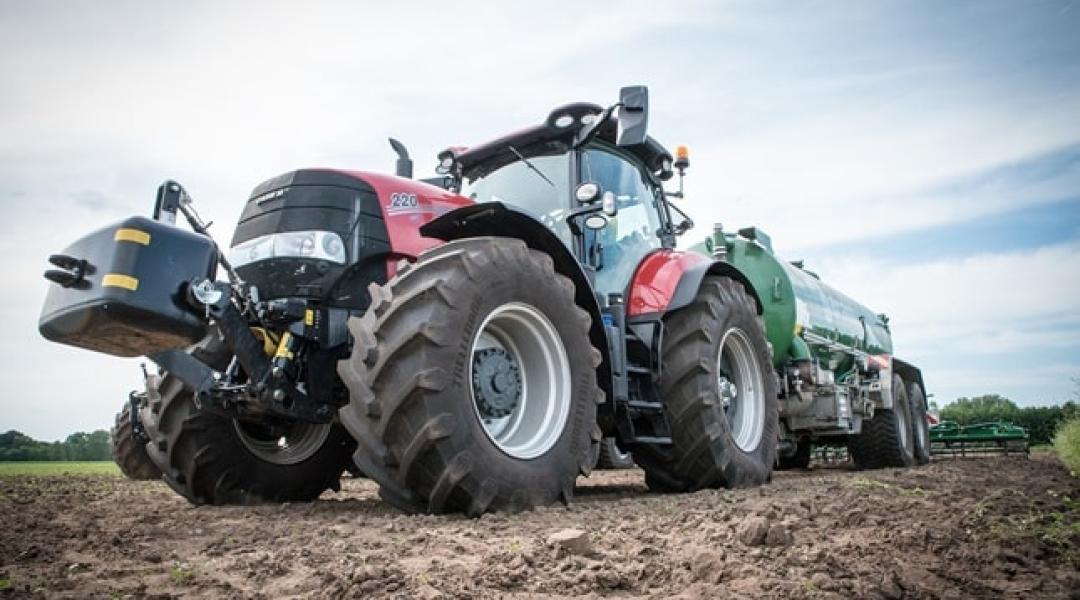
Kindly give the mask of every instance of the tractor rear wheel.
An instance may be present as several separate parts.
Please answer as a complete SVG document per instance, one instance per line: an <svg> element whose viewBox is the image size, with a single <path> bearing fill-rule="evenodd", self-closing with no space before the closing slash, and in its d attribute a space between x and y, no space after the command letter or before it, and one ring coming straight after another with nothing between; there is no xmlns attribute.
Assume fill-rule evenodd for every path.
<svg viewBox="0 0 1080 600"><path fill-rule="evenodd" d="M793 454L786 457L782 455L778 457L777 470L807 469L811 461L811 457L813 446L808 440L801 440L796 443L796 448Z"/></svg>
<svg viewBox="0 0 1080 600"><path fill-rule="evenodd" d="M160 470L149 457L144 440L139 439L135 433L132 420L132 401L127 401L117 415L110 436L112 455L123 475L130 479L137 480L151 480L160 479L162 475ZM138 407L146 403L146 393L134 395Z"/></svg>
<svg viewBox="0 0 1080 600"><path fill-rule="evenodd" d="M672 447L644 446L635 449L635 460L646 470L646 482L653 491L689 491L712 487L741 487L759 485L768 481L776 460L778 417L777 385L772 367L771 352L754 300L740 282L724 276L706 276L692 304L666 317L663 356L663 370L659 385L671 426L673 443Z"/></svg>
<svg viewBox="0 0 1080 600"><path fill-rule="evenodd" d="M610 470L629 469L634 467L635 463L631 452L622 450L618 445L615 437L605 437L601 442L599 448L599 454L597 464L597 468Z"/></svg>
<svg viewBox="0 0 1080 600"><path fill-rule="evenodd" d="M590 316L576 304L574 283L554 270L552 258L512 238L484 237L450 242L422 254L414 264L403 265L387 286L371 286L372 303L364 317L349 320L354 339L353 356L339 364L339 373L350 390L351 402L340 410L344 424L358 441L357 465L379 484L382 497L405 511L435 513L461 511L474 516L490 511L514 511L571 499L577 475L590 472L601 435L596 422L596 405L604 399L594 374L601 357L589 340Z"/></svg>
<svg viewBox="0 0 1080 600"><path fill-rule="evenodd" d="M929 464L930 456L929 423L927 419L925 395L920 385L916 382L912 382L907 388L908 398L911 410L912 420L914 463L920 465Z"/></svg>
<svg viewBox="0 0 1080 600"><path fill-rule="evenodd" d="M876 410L872 419L863 421L861 433L850 438L848 444L849 452L854 463L859 469L871 469L891 467L908 467L914 463L914 447L912 421L908 395L903 381L898 375L894 375L892 381L893 408Z"/></svg>

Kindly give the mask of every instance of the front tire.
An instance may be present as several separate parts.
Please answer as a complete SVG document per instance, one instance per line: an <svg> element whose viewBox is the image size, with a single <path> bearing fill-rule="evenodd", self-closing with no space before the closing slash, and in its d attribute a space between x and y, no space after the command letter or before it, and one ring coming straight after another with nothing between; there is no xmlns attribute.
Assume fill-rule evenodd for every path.
<svg viewBox="0 0 1080 600"><path fill-rule="evenodd" d="M858 469L873 469L891 467L910 467L914 462L912 419L907 391L903 381L898 375L894 375L892 381L893 408L877 410L871 420L863 420L861 433L850 438L848 446L851 458Z"/></svg>
<svg viewBox="0 0 1080 600"><path fill-rule="evenodd" d="M371 286L373 303L363 318L349 320L355 343L352 356L339 364L339 373L350 390L351 402L341 410L343 423L358 441L357 463L379 484L382 497L405 511L437 513L459 511L475 516L488 511L515 511L571 499L577 475L589 473L601 435L596 422L596 406L604 400L594 375L601 356L589 341L590 316L575 304L573 282L555 272L551 258L515 239L491 237L453 241L422 254L414 265L404 265L385 287Z"/></svg>
<svg viewBox="0 0 1080 600"><path fill-rule="evenodd" d="M708 276L703 280L693 304L666 317L662 375L658 385L672 428L672 447L640 446L635 449L635 459L646 470L646 482L652 490L661 492L688 491L714 487L743 487L761 485L769 480L776 457L778 418L777 386L771 363L771 352L754 300L740 282L724 276Z"/></svg>
<svg viewBox="0 0 1080 600"><path fill-rule="evenodd" d="M196 406L192 392L179 380L166 373L157 396L143 412L145 426L152 440L147 446L148 453L163 472L165 481L178 493L194 505L254 504L314 500L326 489L339 490L341 476L355 447L347 432L336 423L322 425L302 424L283 425L279 431L270 431L265 424L249 424L204 411Z"/></svg>
<svg viewBox="0 0 1080 600"><path fill-rule="evenodd" d="M131 415L132 405L130 401L125 403L120 413L116 415L115 421L110 437L112 455L123 475L132 480L151 480L160 479L162 474L160 470L149 457L144 442L135 436ZM136 402L140 406L146 402L146 395L142 393L136 395Z"/></svg>

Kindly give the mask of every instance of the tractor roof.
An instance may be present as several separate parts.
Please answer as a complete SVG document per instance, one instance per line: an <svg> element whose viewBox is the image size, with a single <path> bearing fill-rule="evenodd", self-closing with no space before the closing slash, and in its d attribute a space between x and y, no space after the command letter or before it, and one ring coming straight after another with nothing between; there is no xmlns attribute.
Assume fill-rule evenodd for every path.
<svg viewBox="0 0 1080 600"><path fill-rule="evenodd" d="M526 157L565 152L569 150L575 135L584 125L582 118L599 115L603 110L601 106L590 103L574 103L559 107L552 111L544 123L517 131L480 145L467 148L456 147L448 149L438 155L440 160L451 155L465 178L471 180L485 175L518 159L511 146ZM671 177L672 156L661 144L650 136L643 144L623 147L626 151L640 159L654 175L663 180ZM617 128L617 119L613 116L600 128L597 137L614 145Z"/></svg>

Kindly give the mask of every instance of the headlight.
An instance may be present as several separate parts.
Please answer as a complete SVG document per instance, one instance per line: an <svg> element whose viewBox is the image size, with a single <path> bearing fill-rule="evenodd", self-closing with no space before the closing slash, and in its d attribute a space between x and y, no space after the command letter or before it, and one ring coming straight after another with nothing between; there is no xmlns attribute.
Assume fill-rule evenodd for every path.
<svg viewBox="0 0 1080 600"><path fill-rule="evenodd" d="M266 259L286 257L307 258L345 264L346 260L345 248L341 238L337 233L322 231L298 231L271 234L262 236L237 244L230 249L230 261L235 268Z"/></svg>

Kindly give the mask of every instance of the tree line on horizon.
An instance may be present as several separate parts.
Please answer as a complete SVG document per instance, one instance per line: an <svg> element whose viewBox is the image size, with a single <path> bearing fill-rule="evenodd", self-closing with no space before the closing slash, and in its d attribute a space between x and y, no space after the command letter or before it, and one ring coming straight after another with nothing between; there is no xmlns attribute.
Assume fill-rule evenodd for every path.
<svg viewBox="0 0 1080 600"><path fill-rule="evenodd" d="M997 394L989 394L970 398L962 397L938 409L935 403L931 403L931 409L938 411L941 420L955 421L963 425L987 422L1005 421L1024 428L1028 432L1030 444L1051 444L1060 424L1080 417L1080 405L1071 399L1059 406L1045 406L1019 407L1009 399ZM101 429L91 432L78 432L70 435L62 441L50 442L39 441L16 430L0 433L0 461L95 461L112 459L109 434L106 430ZM1076 388L1080 389L1080 379Z"/></svg>
<svg viewBox="0 0 1080 600"><path fill-rule="evenodd" d="M112 460L109 432L105 430L98 430L91 432L79 432L71 434L64 441L46 442L37 440L16 430L11 430L0 434L0 461L93 461Z"/></svg>

